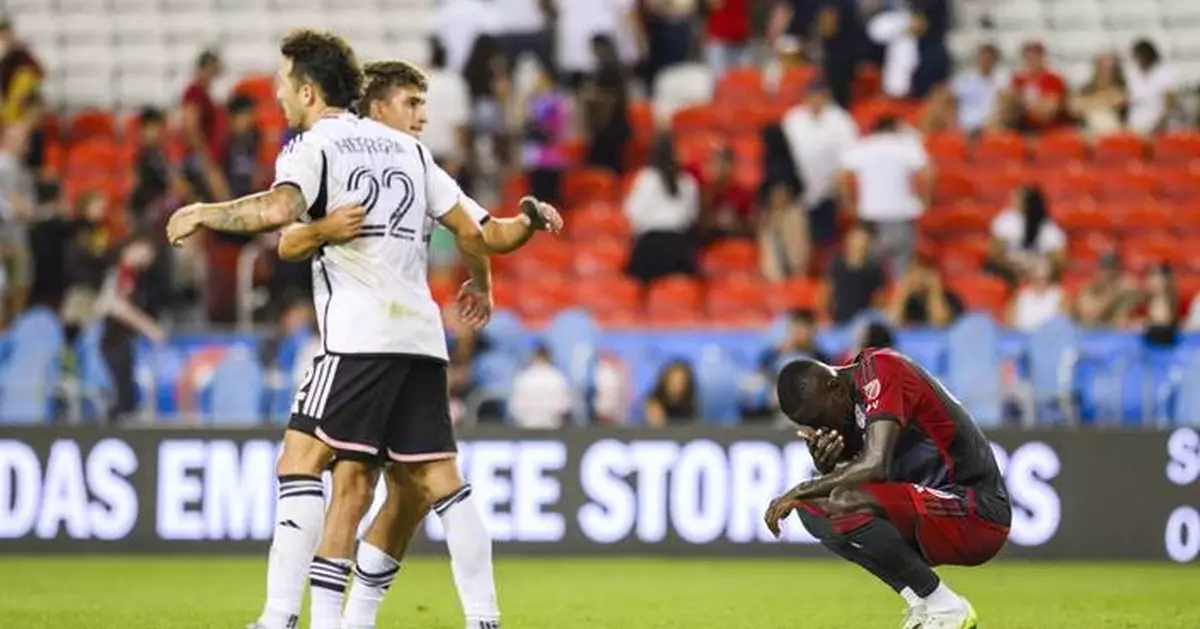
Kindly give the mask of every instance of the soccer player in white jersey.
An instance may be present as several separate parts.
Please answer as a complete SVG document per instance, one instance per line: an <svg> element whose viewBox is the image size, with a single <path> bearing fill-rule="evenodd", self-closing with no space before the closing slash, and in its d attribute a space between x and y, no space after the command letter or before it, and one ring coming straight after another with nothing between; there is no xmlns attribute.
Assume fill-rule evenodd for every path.
<svg viewBox="0 0 1200 629"><path fill-rule="evenodd" d="M362 78L353 52L343 39L305 29L290 34L282 41L278 96L290 126L303 130L276 159L276 181L271 190L225 203L189 205L175 213L168 224L168 238L176 244L202 227L228 232L257 233L323 217L332 208L362 204L366 211L361 236L345 243L324 246L314 260L314 296L324 351L298 395L278 463L279 488L265 612L253 626L268 629L295 628L304 582L273 577L301 572L310 564L315 597L346 588L351 562L314 559L326 515L320 474L334 459L376 461L383 457L416 465L453 457L455 446L448 408L445 340L440 311L428 289L426 235L434 218L454 233L472 278L461 289L458 302L465 320L476 327L485 324L491 312L491 278L488 250L479 226L461 206L461 190L432 175L437 168L428 152L416 139L347 111L359 94ZM491 576L491 543L474 503L460 491L448 497L451 504L442 515L455 555L475 562L469 574ZM493 583L477 587L479 597L491 599L471 621L473 628L498 624ZM314 627L338 627L341 616L314 619Z"/></svg>
<svg viewBox="0 0 1200 629"><path fill-rule="evenodd" d="M334 467L334 491L318 555L323 561L313 563L313 618L327 618L333 613L342 614L341 591L321 589L320 583L325 559L340 562L356 557L350 600L343 617L343 629L373 628L382 597L396 577L405 550L418 525L434 504L431 497L469 491L451 459L417 468L422 477L414 476L411 466L394 464L387 467L387 499L355 553L355 530L371 504L380 466L358 461L337 462ZM365 85L357 111L395 129L419 137L427 118L425 105L428 80L422 69L406 61L381 61L364 65ZM510 218L493 218L469 197L463 197L463 206L481 226L489 249L494 253L508 253L520 248L539 230L559 232L563 221L554 207L528 197L522 200L522 215ZM320 221L293 224L284 230L278 246L280 257L292 261L310 257L324 244L347 241L360 236L362 208L339 208ZM459 574L460 569L473 569L473 562L457 560L452 554L451 561L463 608L468 617L481 615L475 608L480 600L476 592L491 582L490 575ZM449 175L438 168L436 176L449 179ZM291 578L302 581L305 574L295 574Z"/></svg>

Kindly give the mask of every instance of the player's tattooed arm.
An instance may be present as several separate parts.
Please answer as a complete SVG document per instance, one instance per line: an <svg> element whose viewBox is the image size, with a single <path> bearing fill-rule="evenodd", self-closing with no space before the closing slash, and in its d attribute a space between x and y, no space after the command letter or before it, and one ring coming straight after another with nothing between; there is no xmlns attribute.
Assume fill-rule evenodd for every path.
<svg viewBox="0 0 1200 629"><path fill-rule="evenodd" d="M299 189L291 185L280 185L270 190L222 203L201 203L189 205L175 212L168 222L168 239L173 244L178 244L201 227L229 233L260 233L276 229L293 222L302 215L306 208L305 200Z"/></svg>

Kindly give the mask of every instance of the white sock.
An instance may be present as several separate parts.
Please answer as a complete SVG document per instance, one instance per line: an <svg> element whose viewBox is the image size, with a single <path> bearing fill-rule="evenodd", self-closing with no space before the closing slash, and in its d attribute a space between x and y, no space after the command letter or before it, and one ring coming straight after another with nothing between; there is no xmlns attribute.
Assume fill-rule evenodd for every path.
<svg viewBox="0 0 1200 629"><path fill-rule="evenodd" d="M478 509L474 505L469 484L465 484L462 488L434 504L433 509L441 519L445 532L453 575L465 616L467 629L498 629L500 613L498 607L493 573L491 540Z"/></svg>
<svg viewBox="0 0 1200 629"><path fill-rule="evenodd" d="M353 561L349 559L329 559L321 557L313 557L309 572L311 604L310 625L311 629L340 629L341 623L343 600Z"/></svg>
<svg viewBox="0 0 1200 629"><path fill-rule="evenodd" d="M322 480L317 476L287 475L278 477L278 495L276 507L276 523L269 554L266 604L258 622L266 629L294 629L298 624L308 566L321 538L325 509Z"/></svg>
<svg viewBox="0 0 1200 629"><path fill-rule="evenodd" d="M343 614L343 629L374 629L379 608L384 596L396 577L400 567L399 563L385 552L364 541L359 543L353 574L352 582Z"/></svg>
<svg viewBox="0 0 1200 629"><path fill-rule="evenodd" d="M904 599L910 609L923 604L924 602L911 588L906 587L899 592L900 596Z"/></svg>
<svg viewBox="0 0 1200 629"><path fill-rule="evenodd" d="M962 599L948 587L944 581L941 581L936 589L929 595L923 598L929 612L935 613L956 611L962 609L963 605Z"/></svg>

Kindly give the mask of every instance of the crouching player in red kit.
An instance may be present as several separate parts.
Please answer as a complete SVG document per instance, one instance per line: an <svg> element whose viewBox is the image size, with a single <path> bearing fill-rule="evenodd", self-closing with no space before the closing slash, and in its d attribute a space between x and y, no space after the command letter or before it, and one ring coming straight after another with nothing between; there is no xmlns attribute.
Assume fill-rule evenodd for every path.
<svg viewBox="0 0 1200 629"><path fill-rule="evenodd" d="M777 381L781 410L800 427L799 434L808 441L819 476L802 483L772 502L765 515L766 524L777 537L781 521L795 509L804 526L832 552L866 569L902 596L909 605L903 629L975 629L978 620L971 605L942 582L932 568L939 565L979 565L993 558L1005 544L1011 520L1011 503L988 441L963 406L941 383L904 355L885 349L870 349L859 355L851 365L835 368L815 360L799 360L786 365Z"/></svg>

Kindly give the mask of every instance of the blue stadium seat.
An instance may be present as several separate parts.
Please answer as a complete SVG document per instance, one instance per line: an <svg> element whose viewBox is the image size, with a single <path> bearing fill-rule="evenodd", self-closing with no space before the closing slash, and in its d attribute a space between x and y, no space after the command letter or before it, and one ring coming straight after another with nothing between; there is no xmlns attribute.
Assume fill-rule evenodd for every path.
<svg viewBox="0 0 1200 629"><path fill-rule="evenodd" d="M89 326L80 334L75 343L78 375L82 384L85 400L83 412L85 419L100 419L107 411L107 405L113 392L113 382L112 375L103 356L100 344L104 331L105 321L98 321Z"/></svg>
<svg viewBox="0 0 1200 629"><path fill-rule="evenodd" d="M218 427L251 426L260 425L263 420L265 381L264 369L251 349L243 347L236 347L231 349L217 367L208 390L209 402L206 415L207 423Z"/></svg>
<svg viewBox="0 0 1200 629"><path fill-rule="evenodd" d="M719 346L710 344L703 348L700 359L695 366L699 420L720 425L735 425L739 419L738 401L740 374L723 350Z"/></svg>
<svg viewBox="0 0 1200 629"><path fill-rule="evenodd" d="M1079 334L1076 324L1069 317L1055 317L1030 334L1028 346L1029 379L1033 387L1038 421L1042 423L1060 423L1069 417L1075 362L1078 358Z"/></svg>
<svg viewBox="0 0 1200 629"><path fill-rule="evenodd" d="M507 310L498 310L493 313L488 323L482 331L482 335L493 348L505 352L518 359L524 359L528 357L530 348L530 337L523 324L514 312Z"/></svg>
<svg viewBox="0 0 1200 629"><path fill-rule="evenodd" d="M1184 367L1177 372L1177 380L1171 415L1171 422L1176 426L1200 426L1200 352L1190 352Z"/></svg>
<svg viewBox="0 0 1200 629"><path fill-rule="evenodd" d="M545 333L543 339L556 366L561 369L571 383L577 386L583 385L591 368L590 364L595 358L595 351L599 328L592 316L584 309L572 309L560 313L552 320Z"/></svg>
<svg viewBox="0 0 1200 629"><path fill-rule="evenodd" d="M946 332L940 330L926 329L901 330L897 334L897 349L916 361L932 374L940 378L944 378L947 372L946 359L948 336Z"/></svg>
<svg viewBox="0 0 1200 629"><path fill-rule="evenodd" d="M63 331L54 313L45 308L38 307L25 312L16 319L10 332L11 344L8 359L0 369L0 423L11 424L30 424L43 422L50 418L52 396L58 381L61 353L64 343Z"/></svg>
<svg viewBox="0 0 1200 629"><path fill-rule="evenodd" d="M982 427L997 427L1002 421L1000 342L998 326L989 316L970 314L963 317L952 326L948 334L947 366L949 371L948 383L950 391L962 401Z"/></svg>
<svg viewBox="0 0 1200 629"><path fill-rule="evenodd" d="M481 354L477 357L473 366L473 376L476 383L482 388L506 398L511 391L514 378L522 366L515 358L504 352L492 350Z"/></svg>

